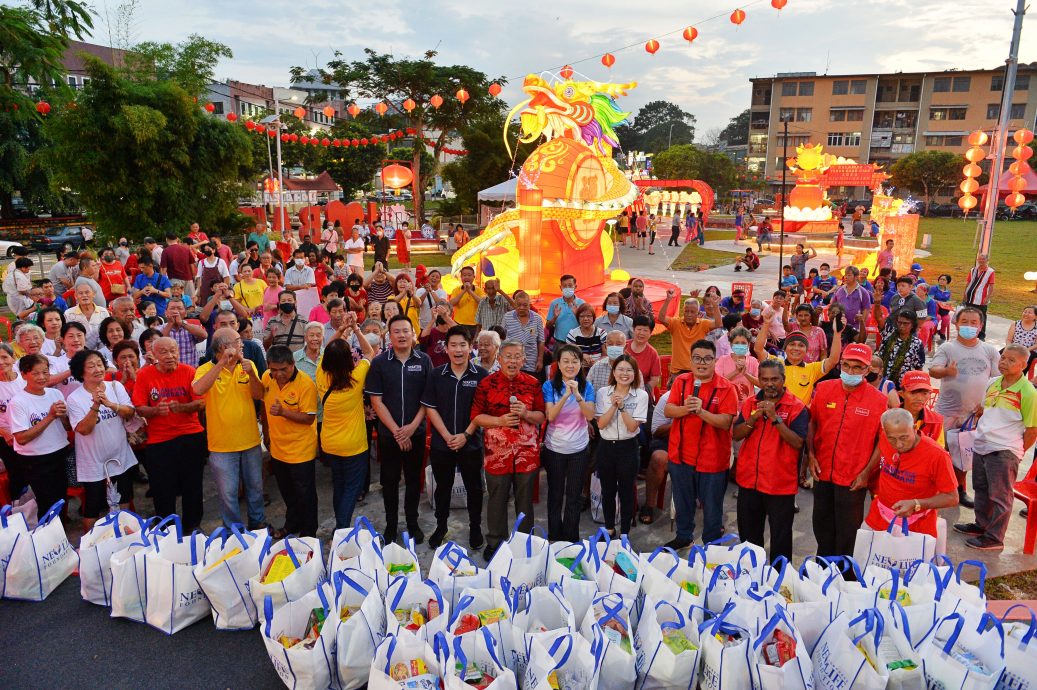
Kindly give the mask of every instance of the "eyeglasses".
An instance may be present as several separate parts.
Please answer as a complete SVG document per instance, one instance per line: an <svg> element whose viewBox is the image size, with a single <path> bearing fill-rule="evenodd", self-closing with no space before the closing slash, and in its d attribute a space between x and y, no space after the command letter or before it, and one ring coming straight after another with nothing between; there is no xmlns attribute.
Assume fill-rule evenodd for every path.
<svg viewBox="0 0 1037 690"><path fill-rule="evenodd" d="M713 356L692 356L692 362L695 364L709 364L715 361L716 358Z"/></svg>

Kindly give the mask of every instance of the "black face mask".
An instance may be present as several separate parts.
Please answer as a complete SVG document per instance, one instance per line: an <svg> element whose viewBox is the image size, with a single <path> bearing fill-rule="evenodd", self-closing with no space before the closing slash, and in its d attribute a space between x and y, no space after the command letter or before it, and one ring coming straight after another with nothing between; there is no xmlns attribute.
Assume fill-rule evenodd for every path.
<svg viewBox="0 0 1037 690"><path fill-rule="evenodd" d="M281 303L277 306L281 312L285 314L292 314L295 310L295 305L291 303Z"/></svg>
<svg viewBox="0 0 1037 690"><path fill-rule="evenodd" d="M877 381L880 375L878 372L872 372L868 371L870 372L865 376L866 381L870 383Z"/></svg>
<svg viewBox="0 0 1037 690"><path fill-rule="evenodd" d="M203 254L205 257L211 257L213 256L213 252L210 250L205 250L204 249Z"/></svg>
<svg viewBox="0 0 1037 690"><path fill-rule="evenodd" d="M436 319L436 325L440 326L445 324L446 323L443 317L441 316L437 316Z"/></svg>

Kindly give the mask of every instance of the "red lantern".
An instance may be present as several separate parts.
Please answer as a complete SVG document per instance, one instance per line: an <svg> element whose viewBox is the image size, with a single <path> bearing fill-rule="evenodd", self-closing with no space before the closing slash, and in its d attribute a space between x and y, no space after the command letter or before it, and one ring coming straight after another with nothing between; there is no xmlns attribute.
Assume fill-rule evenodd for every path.
<svg viewBox="0 0 1037 690"><path fill-rule="evenodd" d="M293 133L289 135L289 138L292 143L295 143L299 141L299 137L297 134Z"/></svg>
<svg viewBox="0 0 1037 690"><path fill-rule="evenodd" d="M1017 191L1006 196L1005 201L1006 206L1013 209L1017 208L1025 202L1025 196Z"/></svg>
<svg viewBox="0 0 1037 690"><path fill-rule="evenodd" d="M412 128L406 128L406 131L407 135L415 135L416 133L416 129Z"/></svg>
<svg viewBox="0 0 1037 690"><path fill-rule="evenodd" d="M360 145L360 140L355 138L351 140L351 145L355 147Z"/></svg>
<svg viewBox="0 0 1037 690"><path fill-rule="evenodd" d="M320 142L322 146L327 147L329 146L331 142L329 138L324 137Z"/></svg>
<svg viewBox="0 0 1037 690"><path fill-rule="evenodd" d="M771 4L773 8L780 11L786 6L788 0L771 0Z"/></svg>
<svg viewBox="0 0 1037 690"><path fill-rule="evenodd" d="M214 104L210 102L205 104L204 108L207 112L211 114L215 111L215 106Z"/></svg>
<svg viewBox="0 0 1037 690"><path fill-rule="evenodd" d="M289 142L290 140L290 135L288 134L283 134L280 136L280 140L285 143Z"/></svg>
<svg viewBox="0 0 1037 690"><path fill-rule="evenodd" d="M444 101L442 97L438 94L433 94L430 99L430 103L434 108L438 109L442 105Z"/></svg>
<svg viewBox="0 0 1037 690"><path fill-rule="evenodd" d="M978 190L979 184L977 180L971 177L964 180L960 183L959 188L962 192L967 194L971 194Z"/></svg>
<svg viewBox="0 0 1037 690"><path fill-rule="evenodd" d="M741 9L735 9L730 16L730 20L733 24L737 25L741 25L744 21L746 17L745 11Z"/></svg>
<svg viewBox="0 0 1037 690"><path fill-rule="evenodd" d="M1033 149L1028 146L1019 145L1013 148L1012 152L1012 156L1018 160L1028 160L1033 154Z"/></svg>
<svg viewBox="0 0 1037 690"><path fill-rule="evenodd" d="M365 146L369 144L369 142L368 138L363 138L361 139L360 140L360 144Z"/></svg>
<svg viewBox="0 0 1037 690"><path fill-rule="evenodd" d="M573 69L570 65L566 65L561 68L559 74L564 79L570 79L574 73Z"/></svg>
<svg viewBox="0 0 1037 690"><path fill-rule="evenodd" d="M246 129L250 131L251 131L255 130L256 126L256 124L252 121L247 121L245 124Z"/></svg>
<svg viewBox="0 0 1037 690"><path fill-rule="evenodd" d="M265 125L261 124L257 124L255 128L256 132L262 134L266 129Z"/></svg>
<svg viewBox="0 0 1037 690"><path fill-rule="evenodd" d="M1027 183L1026 178L1015 176L1009 180L1007 187L1013 192L1022 192L1026 189Z"/></svg>
<svg viewBox="0 0 1037 690"><path fill-rule="evenodd" d="M400 189L406 187L412 183L413 179L412 171L407 167L397 164L392 164L385 167L381 170L381 176L383 184L387 187L394 189Z"/></svg>
<svg viewBox="0 0 1037 690"><path fill-rule="evenodd" d="M309 142L309 137L305 136L303 136L299 138L299 143L303 145L307 145Z"/></svg>
<svg viewBox="0 0 1037 690"><path fill-rule="evenodd" d="M699 33L695 27L690 26L685 28L682 35L687 42L691 43L697 38Z"/></svg>
<svg viewBox="0 0 1037 690"><path fill-rule="evenodd" d="M352 103L347 107L347 111L351 117L356 118L360 111L359 107L356 103Z"/></svg>
<svg viewBox="0 0 1037 690"><path fill-rule="evenodd" d="M616 60L614 55L610 53L605 53L601 58L601 62L605 67L610 68L614 65Z"/></svg>
<svg viewBox="0 0 1037 690"><path fill-rule="evenodd" d="M973 146L966 151L965 156L966 160L973 163L977 163L983 160L987 156L983 149L977 146Z"/></svg>
<svg viewBox="0 0 1037 690"><path fill-rule="evenodd" d="M978 177L982 172L980 166L974 163L969 163L963 167L963 174L967 177Z"/></svg>
<svg viewBox="0 0 1037 690"><path fill-rule="evenodd" d="M982 146L986 144L989 139L987 134L981 130L976 130L969 134L968 139L968 143L972 146Z"/></svg>
<svg viewBox="0 0 1037 690"><path fill-rule="evenodd" d="M967 212L975 208L978 203L976 197L970 194L965 194L958 199L958 204L961 209Z"/></svg>
<svg viewBox="0 0 1037 690"><path fill-rule="evenodd" d="M50 104L45 101L39 101L35 107L38 113L45 116L50 112L51 108Z"/></svg>
<svg viewBox="0 0 1037 690"><path fill-rule="evenodd" d="M297 106L293 112L295 117L300 118L298 119L303 119L306 113L305 108L301 106Z"/></svg>
<svg viewBox="0 0 1037 690"><path fill-rule="evenodd" d="M501 93L502 89L501 85L497 83L493 83L488 87L488 91L491 96L496 97Z"/></svg>
<svg viewBox="0 0 1037 690"><path fill-rule="evenodd" d="M404 110L409 113L415 109L416 105L415 101L411 98L407 98L402 104Z"/></svg>
<svg viewBox="0 0 1037 690"><path fill-rule="evenodd" d="M383 135L380 139L381 143L388 143L390 140L390 136L388 135Z"/></svg>
<svg viewBox="0 0 1037 690"><path fill-rule="evenodd" d="M333 118L335 114L335 109L329 105L324 107L322 111L326 118Z"/></svg>
<svg viewBox="0 0 1037 690"><path fill-rule="evenodd" d="M351 141L347 139L345 139L341 141L341 146L344 147L348 147L351 145Z"/></svg>
<svg viewBox="0 0 1037 690"><path fill-rule="evenodd" d="M332 141L332 146L335 147L340 147L341 145L341 141L337 138Z"/></svg>
<svg viewBox="0 0 1037 690"><path fill-rule="evenodd" d="M659 42L655 39L650 39L645 45L645 49L649 54L654 54L658 51L660 46Z"/></svg>
<svg viewBox="0 0 1037 690"><path fill-rule="evenodd" d="M457 91L455 95L458 100L459 100L463 106L470 97L467 91L463 87Z"/></svg>
<svg viewBox="0 0 1037 690"><path fill-rule="evenodd" d="M1016 161L1009 166L1009 172L1014 175L1023 177L1031 171L1029 164L1024 161Z"/></svg>
<svg viewBox="0 0 1037 690"><path fill-rule="evenodd" d="M383 102L380 102L375 105L374 109L379 116L383 116L388 110L388 106Z"/></svg>
<svg viewBox="0 0 1037 690"><path fill-rule="evenodd" d="M230 122L236 122L238 119L238 115L234 112L230 112L226 115L226 119Z"/></svg>
<svg viewBox="0 0 1037 690"><path fill-rule="evenodd" d="M319 138L313 137L310 140L310 145L312 146L316 146L320 145L320 140L317 139Z"/></svg>
<svg viewBox="0 0 1037 690"><path fill-rule="evenodd" d="M269 138L275 138L276 136L276 131L272 128L267 130L267 134Z"/></svg>
<svg viewBox="0 0 1037 690"><path fill-rule="evenodd" d="M1020 145L1028 145L1034 138L1034 133L1027 129L1020 129L1015 132L1013 136L1016 143Z"/></svg>

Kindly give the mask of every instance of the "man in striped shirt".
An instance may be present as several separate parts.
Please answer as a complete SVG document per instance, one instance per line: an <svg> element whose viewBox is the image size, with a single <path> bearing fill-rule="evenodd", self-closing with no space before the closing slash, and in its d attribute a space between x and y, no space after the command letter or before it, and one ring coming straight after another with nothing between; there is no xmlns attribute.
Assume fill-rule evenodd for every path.
<svg viewBox="0 0 1037 690"><path fill-rule="evenodd" d="M979 335L980 340L985 340L985 330L987 318L987 308L994 289L994 269L989 266L989 256L980 253L977 257L977 264L968 274L963 300L964 304L976 307L983 313L983 322Z"/></svg>

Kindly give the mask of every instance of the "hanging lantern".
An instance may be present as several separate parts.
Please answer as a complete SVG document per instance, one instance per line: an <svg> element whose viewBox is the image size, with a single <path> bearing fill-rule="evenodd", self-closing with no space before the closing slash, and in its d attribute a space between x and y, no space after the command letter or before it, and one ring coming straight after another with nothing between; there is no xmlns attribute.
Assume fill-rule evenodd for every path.
<svg viewBox="0 0 1037 690"><path fill-rule="evenodd" d="M1013 192L1022 192L1026 189L1027 183L1026 178L1018 176L1013 176L1009 181L1007 185L1008 189Z"/></svg>
<svg viewBox="0 0 1037 690"><path fill-rule="evenodd" d="M289 135L289 138L292 143L295 143L299 141L299 137L297 134L293 133Z"/></svg>
<svg viewBox="0 0 1037 690"><path fill-rule="evenodd" d="M305 108L301 106L297 106L293 112L294 116L300 119L303 119L306 113Z"/></svg>
<svg viewBox="0 0 1037 690"><path fill-rule="evenodd" d="M730 16L730 20L733 24L737 25L741 25L744 21L746 17L745 11L741 9L737 9L732 12Z"/></svg>
<svg viewBox="0 0 1037 690"><path fill-rule="evenodd" d="M771 0L771 6L775 9L781 11L787 4L787 0Z"/></svg>
<svg viewBox="0 0 1037 690"><path fill-rule="evenodd" d="M290 135L288 134L283 134L280 136L280 140L284 143L286 143L290 141Z"/></svg>
<svg viewBox="0 0 1037 690"><path fill-rule="evenodd" d="M574 73L573 69L570 65L566 65L561 68L559 73L562 78L567 80L571 78Z"/></svg>
<svg viewBox="0 0 1037 690"><path fill-rule="evenodd" d="M35 107L38 113L45 116L50 112L51 108L50 104L45 101L41 101L37 103Z"/></svg>
<svg viewBox="0 0 1037 690"><path fill-rule="evenodd" d="M383 102L378 102L374 107L374 109L379 116L383 116L388 110L388 106Z"/></svg>
<svg viewBox="0 0 1037 690"><path fill-rule="evenodd" d="M407 98L402 104L404 110L409 113L415 109L416 105L415 101L411 98Z"/></svg>
<svg viewBox="0 0 1037 690"><path fill-rule="evenodd" d="M965 194L958 199L958 204L961 209L967 212L973 209L977 206L978 200L971 194Z"/></svg>
<svg viewBox="0 0 1037 690"><path fill-rule="evenodd" d="M331 144L331 140L325 137L320 142L322 146L327 147Z"/></svg>
<svg viewBox="0 0 1037 690"><path fill-rule="evenodd" d="M265 125L261 124L257 124L255 128L256 132L262 134L266 129Z"/></svg>
<svg viewBox="0 0 1037 690"><path fill-rule="evenodd" d="M355 138L351 140L351 145L355 147L360 145L360 140Z"/></svg>
<svg viewBox="0 0 1037 690"><path fill-rule="evenodd" d="M690 43L694 41L698 36L699 33L695 27L691 26L685 28L682 34L685 40Z"/></svg>
<svg viewBox="0 0 1037 690"><path fill-rule="evenodd" d="M983 160L987 156L983 149L977 146L973 146L966 151L965 155L965 159L973 163L977 163Z"/></svg>
<svg viewBox="0 0 1037 690"><path fill-rule="evenodd" d="M390 136L388 135L383 135L380 139L381 143L388 143L390 140Z"/></svg>
<svg viewBox="0 0 1037 690"><path fill-rule="evenodd" d="M1017 144L1022 145L1029 144L1034 138L1034 134L1031 130L1025 129L1019 129L1014 133L1013 138Z"/></svg>
<svg viewBox="0 0 1037 690"><path fill-rule="evenodd" d="M1028 174L1031 170L1029 164L1024 161L1016 161L1009 166L1009 172L1014 175L1022 177Z"/></svg>
<svg viewBox="0 0 1037 690"><path fill-rule="evenodd" d="M412 183L413 179L413 172L408 168L398 164L392 164L383 168L380 173L382 181L385 186L395 190L406 187Z"/></svg>
<svg viewBox="0 0 1037 690"><path fill-rule="evenodd" d="M438 109L442 105L444 101L442 97L438 94L433 94L430 99L430 103L434 108Z"/></svg>
<svg viewBox="0 0 1037 690"><path fill-rule="evenodd" d="M215 111L215 105L210 102L205 104L204 108L207 112L211 114Z"/></svg>
<svg viewBox="0 0 1037 690"><path fill-rule="evenodd" d="M614 65L616 60L614 55L610 53L605 53L601 58L601 62L606 68L610 68Z"/></svg>
<svg viewBox="0 0 1037 690"><path fill-rule="evenodd" d="M1025 197L1022 193L1014 192L1006 196L1005 201L1006 206L1013 209L1017 208L1025 202Z"/></svg>
<svg viewBox="0 0 1037 690"><path fill-rule="evenodd" d="M351 141L347 139L345 139L341 141L341 146L344 147L348 147L351 145Z"/></svg>
<svg viewBox="0 0 1037 690"><path fill-rule="evenodd" d="M1018 160L1028 160L1033 154L1033 150L1030 146L1018 145L1012 149L1012 156Z"/></svg>
<svg viewBox="0 0 1037 690"><path fill-rule="evenodd" d="M463 88L462 88L457 91L455 95L458 100L464 105L470 97L468 92Z"/></svg>
<svg viewBox="0 0 1037 690"><path fill-rule="evenodd" d="M968 143L972 146L983 146L988 142L989 138L987 134L982 130L976 130L969 134L968 139Z"/></svg>
<svg viewBox="0 0 1037 690"><path fill-rule="evenodd" d="M959 188L962 192L967 194L971 194L977 191L979 187L979 183L976 179L969 177L960 183Z"/></svg>
<svg viewBox="0 0 1037 690"><path fill-rule="evenodd" d="M247 121L245 124L246 129L250 131L251 131L255 130L256 126L256 124L252 121Z"/></svg>
<svg viewBox="0 0 1037 690"><path fill-rule="evenodd" d="M660 46L659 42L655 39L650 39L645 45L645 50L649 53L654 55L658 51Z"/></svg>
<svg viewBox="0 0 1037 690"><path fill-rule="evenodd" d="M356 118L360 111L359 106L355 103L351 103L347 108L348 113L351 117Z"/></svg>
<svg viewBox="0 0 1037 690"><path fill-rule="evenodd" d="M276 131L272 128L267 130L267 134L269 138L275 138L276 136Z"/></svg>
<svg viewBox="0 0 1037 690"><path fill-rule="evenodd" d="M974 163L969 163L963 167L963 174L967 177L978 177L982 172L980 166Z"/></svg>
<svg viewBox="0 0 1037 690"><path fill-rule="evenodd" d="M411 135L412 136L416 134L416 129L412 128L406 128L406 131L407 135Z"/></svg>
<svg viewBox="0 0 1037 690"><path fill-rule="evenodd" d="M368 138L365 137L360 139L360 144L365 146L369 144L369 142Z"/></svg>
<svg viewBox="0 0 1037 690"><path fill-rule="evenodd" d="M322 111L325 117L329 118L333 118L335 114L335 110L332 106L328 105L323 108Z"/></svg>
<svg viewBox="0 0 1037 690"><path fill-rule="evenodd" d="M496 97L501 93L502 89L501 85L497 83L493 83L488 87L488 91L491 96Z"/></svg>
<svg viewBox="0 0 1037 690"><path fill-rule="evenodd" d="M236 122L238 119L238 115L234 112L230 112L226 115L226 119L230 122Z"/></svg>
<svg viewBox="0 0 1037 690"><path fill-rule="evenodd" d="M332 146L335 147L340 147L341 145L341 141L337 138L332 141Z"/></svg>

